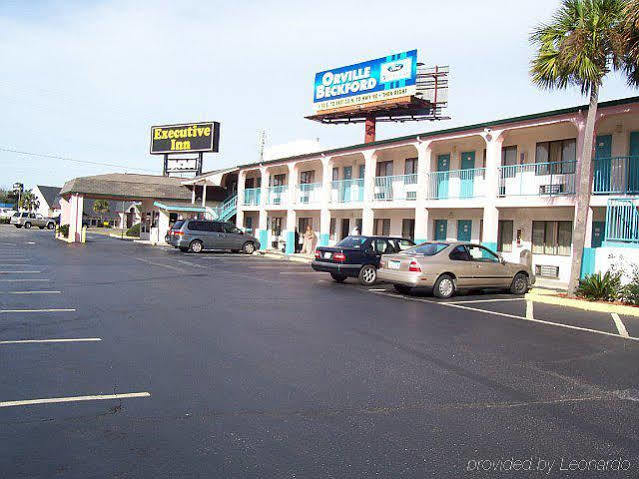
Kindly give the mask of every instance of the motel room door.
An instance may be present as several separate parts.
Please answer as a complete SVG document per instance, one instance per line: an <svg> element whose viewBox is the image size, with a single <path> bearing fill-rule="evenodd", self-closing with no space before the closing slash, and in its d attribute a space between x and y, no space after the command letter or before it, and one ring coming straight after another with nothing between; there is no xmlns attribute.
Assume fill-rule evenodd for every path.
<svg viewBox="0 0 639 479"><path fill-rule="evenodd" d="M447 237L447 219L437 219L434 224L435 228L435 241L446 241Z"/></svg>
<svg viewBox="0 0 639 479"><path fill-rule="evenodd" d="M444 199L448 198L448 183L449 179L450 159L450 154L444 154L438 156L437 161L437 199Z"/></svg>
<svg viewBox="0 0 639 479"><path fill-rule="evenodd" d="M461 153L460 178L460 198L471 198L473 196L475 157L475 151Z"/></svg>
<svg viewBox="0 0 639 479"><path fill-rule="evenodd" d="M470 242L471 240L472 224L472 220L458 220L457 225L457 241Z"/></svg>
<svg viewBox="0 0 639 479"><path fill-rule="evenodd" d="M612 160L610 159L612 154L612 135L601 135L596 138L595 158L594 179L593 179L595 191L601 193L609 193L611 189L611 176Z"/></svg>
<svg viewBox="0 0 639 479"><path fill-rule="evenodd" d="M632 157L628 159L627 170L627 193L638 194L639 192L639 131L635 131L630 133L629 155Z"/></svg>

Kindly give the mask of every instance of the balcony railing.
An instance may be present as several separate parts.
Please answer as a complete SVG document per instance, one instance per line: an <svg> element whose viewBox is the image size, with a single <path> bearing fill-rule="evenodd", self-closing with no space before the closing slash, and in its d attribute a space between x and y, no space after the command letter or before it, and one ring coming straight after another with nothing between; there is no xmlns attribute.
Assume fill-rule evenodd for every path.
<svg viewBox="0 0 639 479"><path fill-rule="evenodd" d="M281 186L275 186L267 188L267 205L280 205L286 202L286 196L288 188L285 184Z"/></svg>
<svg viewBox="0 0 639 479"><path fill-rule="evenodd" d="M639 156L627 156L623 157L598 158L593 161L593 193L602 195L615 194L639 194Z"/></svg>
<svg viewBox="0 0 639 479"><path fill-rule="evenodd" d="M364 181L363 177L358 179L337 180L332 181L330 203L343 203L362 202L364 199Z"/></svg>
<svg viewBox="0 0 639 479"><path fill-rule="evenodd" d="M243 206L259 206L261 198L261 188L248 188L244 190L244 197Z"/></svg>
<svg viewBox="0 0 639 479"><path fill-rule="evenodd" d="M606 212L605 241L639 244L639 198L609 198Z"/></svg>
<svg viewBox="0 0 639 479"><path fill-rule="evenodd" d="M312 204L321 202L322 183L306 183L297 185L296 190L296 195L293 201L298 204Z"/></svg>
<svg viewBox="0 0 639 479"><path fill-rule="evenodd" d="M569 195L575 193L575 173L576 161L567 161L563 162L551 162L504 166L500 166L498 170L498 196L550 196Z"/></svg>
<svg viewBox="0 0 639 479"><path fill-rule="evenodd" d="M392 201L413 200L417 200L417 174L409 174L407 175L383 176L375 178L374 201Z"/></svg>
<svg viewBox="0 0 639 479"><path fill-rule="evenodd" d="M474 169L467 169L431 172L427 173L427 199L471 198L484 196L485 192L485 168L476 168Z"/></svg>

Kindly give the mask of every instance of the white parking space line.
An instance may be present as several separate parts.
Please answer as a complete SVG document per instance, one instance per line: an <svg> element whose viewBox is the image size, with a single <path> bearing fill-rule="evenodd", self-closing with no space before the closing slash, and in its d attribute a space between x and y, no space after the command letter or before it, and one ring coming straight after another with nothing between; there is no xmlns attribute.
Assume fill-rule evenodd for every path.
<svg viewBox="0 0 639 479"><path fill-rule="evenodd" d="M0 282L48 282L51 280L47 279L38 279L30 278L28 279L0 279Z"/></svg>
<svg viewBox="0 0 639 479"><path fill-rule="evenodd" d="M63 343L86 342L98 342L103 340L100 338L60 338L58 339L34 339L12 340L8 340L0 341L0 345L32 344L45 343Z"/></svg>
<svg viewBox="0 0 639 479"><path fill-rule="evenodd" d="M529 319L534 319L534 310L533 301L529 300L527 300L526 303L526 318Z"/></svg>
<svg viewBox="0 0 639 479"><path fill-rule="evenodd" d="M452 304L459 304L480 303L494 302L507 301L522 301L526 299L524 298L492 298L490 299L468 300L451 301L447 301L447 303Z"/></svg>
<svg viewBox="0 0 639 479"><path fill-rule="evenodd" d="M287 275L291 275L310 274L321 274L324 272L314 271L282 271L278 274Z"/></svg>
<svg viewBox="0 0 639 479"><path fill-rule="evenodd" d="M74 312L77 310L73 308L49 308L45 309L0 309L0 313L41 313L62 312Z"/></svg>
<svg viewBox="0 0 639 479"><path fill-rule="evenodd" d="M622 336L618 334L581 327L537 319L530 318L506 313L481 309L463 305L422 299L422 298L403 296L398 294L379 292L368 290L375 294L408 300L427 303L460 309L492 315L537 323L557 327L602 335L617 338L623 337L625 339L639 342L639 338Z"/></svg>
<svg viewBox="0 0 639 479"><path fill-rule="evenodd" d="M383 288L369 288L368 291L374 292L387 291L387 289Z"/></svg>
<svg viewBox="0 0 639 479"><path fill-rule="evenodd" d="M190 262L182 260L177 260L177 262L188 265L193 267L200 268L206 268L205 266Z"/></svg>
<svg viewBox="0 0 639 479"><path fill-rule="evenodd" d="M611 315L615 324L620 335L627 338L629 337L629 334L624 324L621 319L617 313L611 313Z"/></svg>
<svg viewBox="0 0 639 479"><path fill-rule="evenodd" d="M139 392L135 393L129 393L106 395L75 396L67 397L45 398L24 400L6 401L0 402L0 407L7 407L55 403L78 402L84 401L105 400L115 399L136 398L149 397L152 395L148 392Z"/></svg>
<svg viewBox="0 0 639 479"><path fill-rule="evenodd" d="M40 274L41 272L42 271L32 270L0 270L0 274Z"/></svg>
<svg viewBox="0 0 639 479"><path fill-rule="evenodd" d="M170 265L162 263L153 262L142 258L135 258L136 260L152 265L169 269L180 272L184 273L187 271L182 268L177 267Z"/></svg>
<svg viewBox="0 0 639 479"><path fill-rule="evenodd" d="M51 290L43 290L41 291L0 291L0 294L25 295L38 294L61 294L61 291Z"/></svg>

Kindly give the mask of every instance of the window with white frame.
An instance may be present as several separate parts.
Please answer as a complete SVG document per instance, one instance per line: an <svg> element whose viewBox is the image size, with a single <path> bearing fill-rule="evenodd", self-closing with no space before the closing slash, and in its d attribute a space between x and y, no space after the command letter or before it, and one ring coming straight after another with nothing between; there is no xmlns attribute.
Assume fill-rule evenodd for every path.
<svg viewBox="0 0 639 479"><path fill-rule="evenodd" d="M386 236L390 236L390 219L388 218L382 219L378 218L374 220L374 235Z"/></svg>
<svg viewBox="0 0 639 479"><path fill-rule="evenodd" d="M576 138L563 140L544 142L540 142L536 144L535 162L537 165L535 171L536 175L560 174L558 173L566 174L575 172L576 153ZM551 163L549 165L544 163Z"/></svg>
<svg viewBox="0 0 639 479"><path fill-rule="evenodd" d="M513 232L513 220L500 220L498 223L497 252L512 252Z"/></svg>

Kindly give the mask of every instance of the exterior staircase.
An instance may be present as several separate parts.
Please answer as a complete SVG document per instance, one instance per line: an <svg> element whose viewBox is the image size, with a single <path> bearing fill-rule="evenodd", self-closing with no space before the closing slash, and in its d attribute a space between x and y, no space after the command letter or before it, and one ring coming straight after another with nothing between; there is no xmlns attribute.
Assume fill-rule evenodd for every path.
<svg viewBox="0 0 639 479"><path fill-rule="evenodd" d="M208 218L217 220L222 221L227 221L236 214L237 210L237 195L228 198L222 203L215 208L207 207L206 209Z"/></svg>

